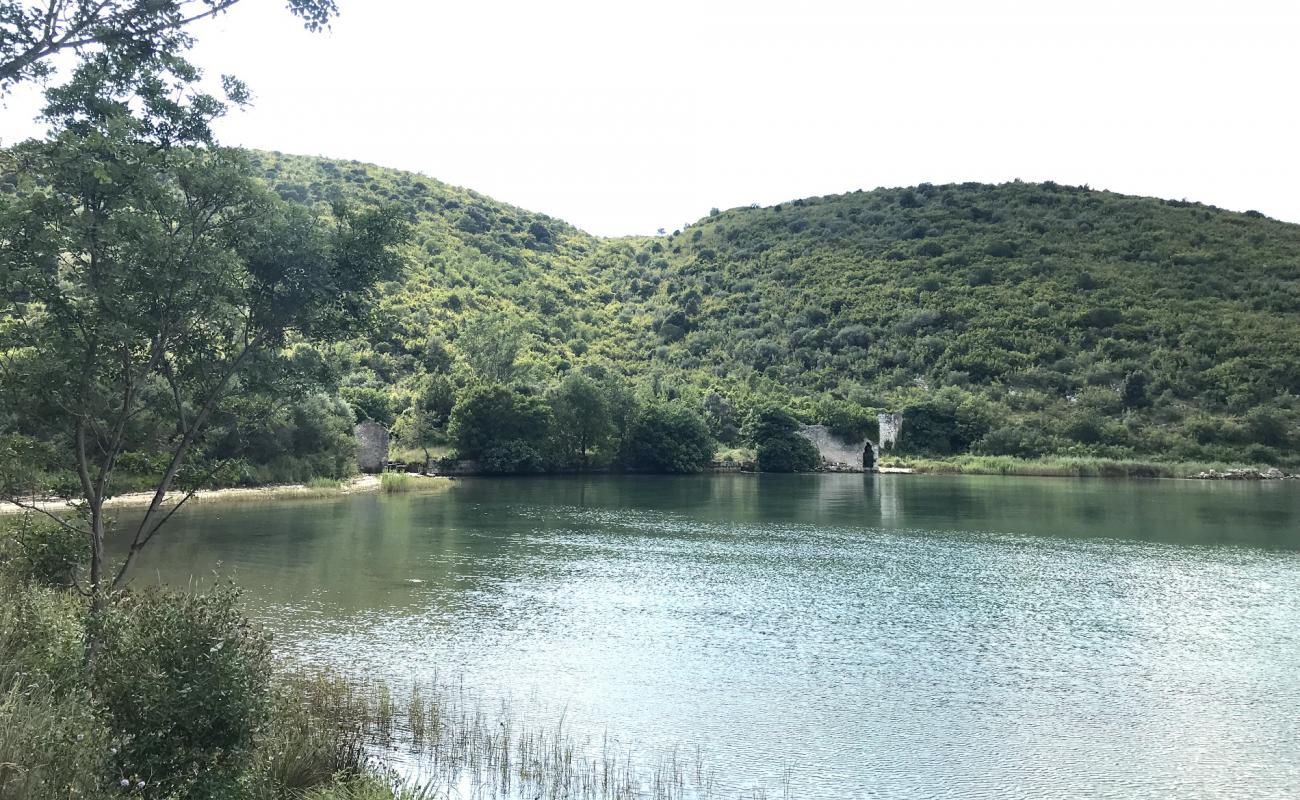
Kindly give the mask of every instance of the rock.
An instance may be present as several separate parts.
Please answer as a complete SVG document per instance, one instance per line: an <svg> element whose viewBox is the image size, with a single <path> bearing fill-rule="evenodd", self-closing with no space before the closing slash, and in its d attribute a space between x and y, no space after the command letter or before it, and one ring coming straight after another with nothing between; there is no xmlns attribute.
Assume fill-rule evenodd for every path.
<svg viewBox="0 0 1300 800"><path fill-rule="evenodd" d="M1205 480L1277 480L1295 476L1289 476L1276 467L1271 467L1266 470L1260 470L1249 468L1234 469L1221 472L1214 470L1203 471L1189 477Z"/></svg>

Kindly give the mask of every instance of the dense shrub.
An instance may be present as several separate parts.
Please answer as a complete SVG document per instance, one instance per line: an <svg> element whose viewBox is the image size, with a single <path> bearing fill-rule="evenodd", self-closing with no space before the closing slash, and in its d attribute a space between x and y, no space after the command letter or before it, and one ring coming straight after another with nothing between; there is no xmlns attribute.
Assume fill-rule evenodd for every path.
<svg viewBox="0 0 1300 800"><path fill-rule="evenodd" d="M115 768L125 779L146 781L144 796L161 798L179 796L199 800L237 796L237 785L254 751L256 737L269 717L270 648L268 638L249 624L236 608L237 592L231 587L218 587L206 594L172 592L156 589L125 595L111 606L94 634L100 645L91 663L90 681L96 701L102 705L110 732L120 741Z"/></svg>
<svg viewBox="0 0 1300 800"><path fill-rule="evenodd" d="M526 396L501 384L481 384L470 387L461 393L451 414L448 432L461 458L480 459L490 452L508 443L521 442L535 449L539 448L548 435L549 413L543 400L533 396Z"/></svg>
<svg viewBox="0 0 1300 800"><path fill-rule="evenodd" d="M984 455L1005 455L1023 458L1036 458L1052 451L1055 445L1052 439L1039 430L1021 425L1007 425L991 431L978 441L973 449L976 453Z"/></svg>
<svg viewBox="0 0 1300 800"><path fill-rule="evenodd" d="M361 386L346 386L339 391L341 395L353 409L358 420L368 420L376 422L387 427L392 425L396 417L392 399L387 392L377 388Z"/></svg>
<svg viewBox="0 0 1300 800"><path fill-rule="evenodd" d="M481 454L479 461L481 470L488 474L511 475L542 473L545 466L541 453L532 445L522 440L514 439L496 443Z"/></svg>
<svg viewBox="0 0 1300 800"><path fill-rule="evenodd" d="M815 471L821 464L820 455L812 443L806 438L797 434L792 434L763 441L756 446L757 462L758 469L764 472L796 472Z"/></svg>
<svg viewBox="0 0 1300 800"><path fill-rule="evenodd" d="M14 580L31 582L48 587L68 588L72 586L82 564L87 563L90 542L83 534L66 528L52 520L33 513L7 519L0 517L0 556L3 560L4 571Z"/></svg>
<svg viewBox="0 0 1300 800"><path fill-rule="evenodd" d="M679 403L656 403L643 407L633 420L622 444L622 461L628 468L641 471L673 473L701 472L711 462L715 443L700 417Z"/></svg>
<svg viewBox="0 0 1300 800"><path fill-rule="evenodd" d="M110 735L94 711L90 698L80 691L56 696L48 687L33 687L29 681L8 683L0 688L0 800L58 800L65 798L104 797L111 773L109 767Z"/></svg>
<svg viewBox="0 0 1300 800"><path fill-rule="evenodd" d="M782 472L811 471L820 466L820 456L810 441L798 433L799 422L790 412L775 404L763 404L751 410L744 427L745 438L755 447L759 469L766 472Z"/></svg>

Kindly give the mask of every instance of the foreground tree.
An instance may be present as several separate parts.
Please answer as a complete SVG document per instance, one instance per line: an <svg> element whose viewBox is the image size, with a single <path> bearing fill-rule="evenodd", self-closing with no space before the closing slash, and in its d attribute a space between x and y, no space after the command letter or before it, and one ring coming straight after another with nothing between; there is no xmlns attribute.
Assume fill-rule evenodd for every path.
<svg viewBox="0 0 1300 800"><path fill-rule="evenodd" d="M193 23L219 14L236 5L241 0L39 0L0 0L0 93L21 82L48 78L53 73L52 56L65 52L106 54L114 60L137 60L160 53L174 53L188 48L192 42L186 30ZM286 5L311 31L323 28L337 12L335 0L288 0Z"/></svg>
<svg viewBox="0 0 1300 800"><path fill-rule="evenodd" d="M366 319L375 282L395 275L400 262L393 249L405 226L389 211L350 212L340 206L328 220L283 202L254 179L240 154L228 150L160 147L139 136L128 117L100 125L74 125L48 142L25 145L15 153L19 190L0 207L0 389L18 417L0 443L0 496L39 511L33 493L53 487L60 496L79 501L79 519L54 518L89 537L91 552L86 594L101 608L106 592L124 583L136 556L217 466L203 459L203 435L232 394L270 385L286 371L283 346L289 338L329 339L353 333ZM103 546L108 523L103 508L123 459L138 453L160 455L152 501L132 531L126 559L109 575Z"/></svg>

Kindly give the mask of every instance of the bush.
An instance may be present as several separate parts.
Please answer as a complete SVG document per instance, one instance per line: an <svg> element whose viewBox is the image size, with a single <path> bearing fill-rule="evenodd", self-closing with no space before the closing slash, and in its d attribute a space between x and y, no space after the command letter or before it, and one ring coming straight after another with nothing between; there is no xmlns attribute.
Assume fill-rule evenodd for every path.
<svg viewBox="0 0 1300 800"><path fill-rule="evenodd" d="M679 473L700 472L710 463L715 444L702 419L678 403L651 405L641 410L632 423L623 442L623 463L631 469L654 472Z"/></svg>
<svg viewBox="0 0 1300 800"><path fill-rule="evenodd" d="M1005 455L1023 458L1036 458L1053 451L1053 441L1038 430L1020 425L1007 425L989 432L975 445L974 452L985 455Z"/></svg>
<svg viewBox="0 0 1300 800"><path fill-rule="evenodd" d="M261 782L278 796L298 797L314 789L361 776L367 764L365 738L369 715L369 703L343 681L329 674L290 673L277 679L272 692L273 715L259 749L258 771Z"/></svg>
<svg viewBox="0 0 1300 800"><path fill-rule="evenodd" d="M766 472L797 472L814 471L820 466L821 461L819 453L810 441L796 433L767 440L757 445L757 462L759 470Z"/></svg>
<svg viewBox="0 0 1300 800"><path fill-rule="evenodd" d="M8 530L1 532L3 553L7 558L4 566L7 573L16 580L32 582L43 586L65 588L73 586L80 566L86 563L89 555L89 542L87 537L65 528L52 520L28 513L8 522Z"/></svg>
<svg viewBox="0 0 1300 800"><path fill-rule="evenodd" d="M233 587L220 587L207 594L169 592L158 589L123 596L108 609L95 633L100 645L90 667L96 701L102 706L110 732L120 740L116 768L123 777L147 782L146 797L220 798L238 796L235 788L252 756L257 734L267 722L269 709L270 650L268 637L252 628L236 608L238 593Z"/></svg>
<svg viewBox="0 0 1300 800"><path fill-rule="evenodd" d="M538 450L525 441L514 439L495 445L483 453L480 459L480 467L484 473L509 475L514 474L535 474L543 471L543 459Z"/></svg>
<svg viewBox="0 0 1300 800"><path fill-rule="evenodd" d="M392 398L384 391L376 388L357 386L350 386L341 388L340 393L343 398L354 410L356 419L373 421L390 428L396 416Z"/></svg>
<svg viewBox="0 0 1300 800"><path fill-rule="evenodd" d="M547 438L549 426L549 413L541 398L522 395L500 384L480 384L462 392L451 414L448 432L461 458L481 459L491 451L509 442L521 441L537 448Z"/></svg>

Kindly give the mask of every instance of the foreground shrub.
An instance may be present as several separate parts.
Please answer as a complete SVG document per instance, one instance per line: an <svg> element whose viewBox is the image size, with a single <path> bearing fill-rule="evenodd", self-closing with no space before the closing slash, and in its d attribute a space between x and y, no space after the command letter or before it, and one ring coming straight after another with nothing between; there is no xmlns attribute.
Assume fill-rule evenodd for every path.
<svg viewBox="0 0 1300 800"><path fill-rule="evenodd" d="M278 677L273 688L271 721L262 738L258 753L259 780L263 794L295 797L340 780L351 781L362 776L367 765L365 742L371 719L368 700L345 681L333 675L294 672Z"/></svg>
<svg viewBox="0 0 1300 800"><path fill-rule="evenodd" d="M80 693L58 696L48 687L35 687L25 682L14 682L0 693L0 800L55 800L100 796L100 791L109 780L109 732L94 713L89 698Z"/></svg>
<svg viewBox="0 0 1300 800"><path fill-rule="evenodd" d="M218 587L208 594L184 593L150 590L120 598L104 615L98 632L99 650L91 665L91 685L111 732L120 739L116 768L125 779L146 782L145 795L151 797L212 798L238 796L235 789L253 752L256 736L266 723L269 710L269 639L248 624L236 607L238 592L232 587Z"/></svg>
<svg viewBox="0 0 1300 800"><path fill-rule="evenodd" d="M70 531L52 520L30 513L8 520L0 519L0 537L3 541L0 547L4 554L5 570L13 580L27 581L44 586L63 588L71 587L77 575L79 567L87 561L89 549L88 539L75 531Z"/></svg>

